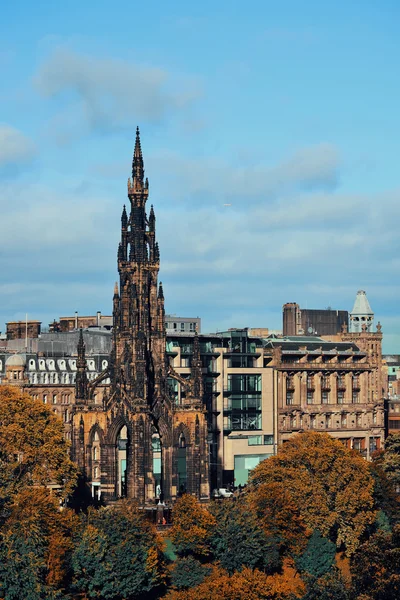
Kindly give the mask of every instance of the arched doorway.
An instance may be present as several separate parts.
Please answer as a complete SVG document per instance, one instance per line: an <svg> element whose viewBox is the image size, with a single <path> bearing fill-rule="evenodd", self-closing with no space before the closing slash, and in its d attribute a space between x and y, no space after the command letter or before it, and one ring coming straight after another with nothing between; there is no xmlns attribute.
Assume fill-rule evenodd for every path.
<svg viewBox="0 0 400 600"><path fill-rule="evenodd" d="M127 464L129 445L128 429L126 425L123 425L120 430L116 440L116 497L127 497Z"/></svg>
<svg viewBox="0 0 400 600"><path fill-rule="evenodd" d="M187 455L186 440L184 435L182 431L179 437L178 445L177 458L178 489L178 495L181 495L187 491Z"/></svg>

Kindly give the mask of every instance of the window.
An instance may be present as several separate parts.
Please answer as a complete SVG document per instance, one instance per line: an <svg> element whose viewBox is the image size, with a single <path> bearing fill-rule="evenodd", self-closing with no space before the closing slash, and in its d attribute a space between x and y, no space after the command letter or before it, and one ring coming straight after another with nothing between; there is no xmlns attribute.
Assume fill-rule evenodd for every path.
<svg viewBox="0 0 400 600"><path fill-rule="evenodd" d="M328 390L324 390L326 391L322 391L321 396L321 400L322 404L328 404L329 402L330 395Z"/></svg>
<svg viewBox="0 0 400 600"><path fill-rule="evenodd" d="M342 404L344 403L345 395L344 391L340 390L338 390L337 395L337 402L338 404Z"/></svg>
<svg viewBox="0 0 400 600"><path fill-rule="evenodd" d="M94 475L94 479L98 479L99 477L99 468L96 466L95 466L93 471Z"/></svg>
<svg viewBox="0 0 400 600"><path fill-rule="evenodd" d="M53 404L57 404L57 394L53 394Z"/></svg>
<svg viewBox="0 0 400 600"><path fill-rule="evenodd" d="M344 389L345 387L345 379L344 375L340 374L337 378L337 388L340 389Z"/></svg>
<svg viewBox="0 0 400 600"><path fill-rule="evenodd" d="M177 328L177 323L173 323L173 329L176 330Z"/></svg>
<svg viewBox="0 0 400 600"><path fill-rule="evenodd" d="M47 404L47 394L44 394L43 397L43 403L46 404Z"/></svg>
<svg viewBox="0 0 400 600"><path fill-rule="evenodd" d="M262 454L258 455L234 455L234 480L236 486L241 485L247 484L248 478L250 471L256 467L262 460L269 458L272 454Z"/></svg>
<svg viewBox="0 0 400 600"><path fill-rule="evenodd" d="M325 375L322 377L321 384L323 389L330 389L330 377L329 375Z"/></svg>
<svg viewBox="0 0 400 600"><path fill-rule="evenodd" d="M312 391L307 391L307 404L313 404L314 400L314 392Z"/></svg>
<svg viewBox="0 0 400 600"><path fill-rule="evenodd" d="M228 375L228 391L237 392L261 392L261 375Z"/></svg>
<svg viewBox="0 0 400 600"><path fill-rule="evenodd" d="M273 445L274 441L274 439L273 435L264 435L264 445Z"/></svg>
<svg viewBox="0 0 400 600"><path fill-rule="evenodd" d="M352 396L352 402L355 403L359 403L360 401L360 395L358 391L356 390L355 392L353 389Z"/></svg>
<svg viewBox="0 0 400 600"><path fill-rule="evenodd" d="M290 390L286 392L286 405L293 405L294 403L294 392Z"/></svg>
<svg viewBox="0 0 400 600"><path fill-rule="evenodd" d="M185 329L185 324L186 323L182 322L181 321L180 326L181 331L184 331Z"/></svg>
<svg viewBox="0 0 400 600"><path fill-rule="evenodd" d="M376 451L380 448L380 438L376 438L372 437L369 440L369 452L372 453Z"/></svg>
<svg viewBox="0 0 400 600"><path fill-rule="evenodd" d="M286 389L289 390L293 390L295 389L294 378L293 376L288 376L286 380Z"/></svg>
<svg viewBox="0 0 400 600"><path fill-rule="evenodd" d="M99 450L97 446L94 446L93 449L93 460L96 461L99 459Z"/></svg>
<svg viewBox="0 0 400 600"><path fill-rule="evenodd" d="M307 389L309 390L313 390L314 388L314 376L310 375L308 375L307 378Z"/></svg>
<svg viewBox="0 0 400 600"><path fill-rule="evenodd" d="M347 415L342 415L341 420L341 425L342 427L346 427L347 425Z"/></svg>
<svg viewBox="0 0 400 600"><path fill-rule="evenodd" d="M248 436L248 444L249 446L256 445L262 445L262 435L256 435L254 436Z"/></svg>

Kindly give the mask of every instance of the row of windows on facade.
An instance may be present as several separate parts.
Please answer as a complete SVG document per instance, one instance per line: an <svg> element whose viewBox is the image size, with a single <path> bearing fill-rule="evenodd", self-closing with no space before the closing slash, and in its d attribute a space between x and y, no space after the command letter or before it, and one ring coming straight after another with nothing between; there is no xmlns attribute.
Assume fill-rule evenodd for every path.
<svg viewBox="0 0 400 600"><path fill-rule="evenodd" d="M38 366L40 371L48 370L53 371L56 369L56 363L55 359L38 359ZM57 364L58 368L62 371L65 371L67 368L67 362L70 369L74 371L76 370L76 359L58 359ZM96 362L92 359L88 359L86 362L88 370L92 371L96 370ZM29 371L33 371L37 369L35 359L30 359L28 366ZM108 365L108 361L103 358L101 366L101 370L106 369Z"/></svg>
<svg viewBox="0 0 400 600"><path fill-rule="evenodd" d="M63 393L59 394L54 392L53 394L48 394L46 393L41 395L34 393L30 394L32 398L36 400L41 400L45 404L51 404L56 405L61 404L63 405L71 403L71 393ZM94 403L98 403L101 399L101 394L95 394L93 399Z"/></svg>
<svg viewBox="0 0 400 600"><path fill-rule="evenodd" d="M341 388L346 389L346 382L345 375L341 374L336 374L336 385L339 390ZM322 387L330 388L332 384L331 375L322 375L319 380ZM286 378L286 389L295 389L295 375L288 375ZM316 376L312 375L307 375L307 388L314 389L317 382ZM360 376L357 374L350 374L353 388L360 388Z"/></svg>
<svg viewBox="0 0 400 600"><path fill-rule="evenodd" d="M64 373L58 373L56 372L52 373L45 372L43 373L29 373L28 376L29 382L34 385L58 384L65 385L74 385L76 378L76 374ZM87 373L87 380L92 381L99 375L96 371L95 373ZM104 384L109 384L111 380L108 379L104 380Z"/></svg>
<svg viewBox="0 0 400 600"><path fill-rule="evenodd" d="M328 390L322 390L319 399L317 394L313 391L308 390L307 393L306 400L307 404L342 404L346 403L346 396L344 390L337 390L336 394L334 394ZM286 390L286 405L290 405L299 404L293 390ZM351 395L351 403L360 403L361 399L359 390L353 388Z"/></svg>
<svg viewBox="0 0 400 600"><path fill-rule="evenodd" d="M182 331L188 330L192 332L196 332L196 323L194 322L188 322L190 323L184 322L165 322L165 327L167 330ZM187 324L189 327L189 329L186 328ZM178 327L179 324L179 329Z"/></svg>
<svg viewBox="0 0 400 600"><path fill-rule="evenodd" d="M317 415L310 415L309 419L308 419L310 427L319 429L327 428L354 427L363 427L362 413L357 413L355 417L345 414L332 418L331 416ZM298 418L296 415L292 417L282 417L282 429L288 429L303 428L304 424L304 420L303 417ZM372 416L372 424L377 425L378 423L378 415L375 411Z"/></svg>

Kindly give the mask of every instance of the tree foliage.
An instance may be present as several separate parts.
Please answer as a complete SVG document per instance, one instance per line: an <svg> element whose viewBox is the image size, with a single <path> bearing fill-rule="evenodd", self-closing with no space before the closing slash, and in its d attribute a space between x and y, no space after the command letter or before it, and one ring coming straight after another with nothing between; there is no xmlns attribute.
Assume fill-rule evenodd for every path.
<svg viewBox="0 0 400 600"><path fill-rule="evenodd" d="M337 569L333 569L322 577L318 578L314 577L309 578L307 582L307 591L302 600L351 600L352 596L350 590L348 590L342 577Z"/></svg>
<svg viewBox="0 0 400 600"><path fill-rule="evenodd" d="M171 581L173 588L180 590L194 587L202 583L206 577L210 574L211 569L207 566L203 566L199 561L189 555L188 557L178 558L173 565L171 573Z"/></svg>
<svg viewBox="0 0 400 600"><path fill-rule="evenodd" d="M166 596L166 600L210 600L216 598L227 600L236 600L240 599L251 600L290 600L303 597L305 589L304 584L290 563L284 565L282 574L268 575L261 571L244 567L240 572L236 572L231 576L224 570L218 567L214 567L211 575L201 584L193 588L178 592L172 591Z"/></svg>
<svg viewBox="0 0 400 600"><path fill-rule="evenodd" d="M305 551L295 559L295 563L300 572L305 572L314 577L318 578L327 573L334 563L336 550L335 544L329 540L321 536L319 531L315 530L309 539Z"/></svg>
<svg viewBox="0 0 400 600"><path fill-rule="evenodd" d="M392 534L390 533L379 532L370 537L370 539L363 543L352 558L351 567L354 588L358 598L364 595L372 600L386 600L392 598L400 598L400 526L395 526Z"/></svg>
<svg viewBox="0 0 400 600"><path fill-rule="evenodd" d="M211 554L210 541L216 522L215 517L192 496L185 494L174 504L173 519L173 526L171 530L170 537L178 555L185 556L191 554L198 557L205 557Z"/></svg>
<svg viewBox="0 0 400 600"><path fill-rule="evenodd" d="M369 471L369 464L356 452L348 449L328 435L314 432L308 432L294 436L279 449L278 455L265 460L254 469L251 477L252 499L257 511L262 514L263 497L271 486L280 486L286 497L285 502L294 504L305 523L311 530L318 529L324 537L332 539L339 547L344 546L348 555L355 551L366 528L375 521L373 492L374 482Z"/></svg>
<svg viewBox="0 0 400 600"><path fill-rule="evenodd" d="M141 598L144 594L153 592L163 584L165 575L163 561L162 546L152 525L146 521L134 503L126 501L114 509L108 508L88 511L88 515L83 520L83 531L76 540L72 558L73 578L73 587L76 592L83 593L89 598L101 598L105 600L122 600L126 598Z"/></svg>
<svg viewBox="0 0 400 600"><path fill-rule="evenodd" d="M385 441L385 451L379 455L377 460L381 466L388 479L396 491L400 489L400 434L390 434Z"/></svg>
<svg viewBox="0 0 400 600"><path fill-rule="evenodd" d="M6 600L25 598L29 600L40 600L50 598L61 598L68 584L70 555L73 547L72 538L77 526L77 518L71 510L60 511L57 499L49 495L45 488L28 488L13 497L9 516L1 531L0 540L0 596Z"/></svg>
<svg viewBox="0 0 400 600"><path fill-rule="evenodd" d="M240 570L245 566L271 572L279 568L281 564L278 539L272 536L268 537L261 528L258 523L255 515L247 504L239 500L235 502L216 502L211 504L210 511L215 516L216 524L211 535L210 544L214 557L229 574Z"/></svg>
<svg viewBox="0 0 400 600"><path fill-rule="evenodd" d="M18 492L27 487L54 483L59 485L63 496L67 496L74 489L77 473L76 465L69 458L69 443L65 440L63 424L44 404L12 387L0 387L0 509Z"/></svg>

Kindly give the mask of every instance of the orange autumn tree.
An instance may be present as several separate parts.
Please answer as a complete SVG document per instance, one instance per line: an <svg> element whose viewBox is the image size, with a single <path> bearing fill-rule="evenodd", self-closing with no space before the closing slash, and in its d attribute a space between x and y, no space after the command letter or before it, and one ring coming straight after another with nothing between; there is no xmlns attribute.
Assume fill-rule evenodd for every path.
<svg viewBox="0 0 400 600"><path fill-rule="evenodd" d="M14 494L28 487L35 486L46 486L50 484L59 484L61 493L65 497L71 493L75 485L77 473L77 468L69 456L69 443L65 440L63 423L51 411L48 407L39 401L13 387L0 387L0 505L10 500Z"/></svg>
<svg viewBox="0 0 400 600"><path fill-rule="evenodd" d="M328 435L314 432L307 432L294 436L279 448L278 455L265 460L254 469L250 479L249 500L255 508L260 517L268 522L269 515L263 515L264 495L276 485L286 494L286 501L291 500L297 508L300 517L310 530L318 529L322 535L334 541L338 548L344 547L348 555L352 554L360 544L360 539L368 526L374 522L376 515L373 496L374 482L370 472L370 466L357 452L346 448L341 442L332 438Z"/></svg>
<svg viewBox="0 0 400 600"><path fill-rule="evenodd" d="M203 557L210 555L210 539L216 522L214 516L206 509L192 496L185 494L174 504L173 515L173 526L169 537L175 546L177 554L181 556L186 556L190 554L194 556Z"/></svg>
<svg viewBox="0 0 400 600"><path fill-rule="evenodd" d="M220 598L226 600L292 600L303 597L305 590L305 585L291 563L286 559L282 574L268 575L261 571L245 567L239 572L234 572L231 577L225 570L214 566L212 574L199 585L191 589L178 592L173 590L166 596L166 600L211 600L215 598Z"/></svg>

